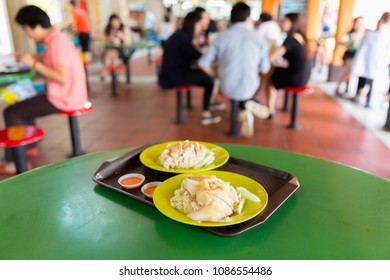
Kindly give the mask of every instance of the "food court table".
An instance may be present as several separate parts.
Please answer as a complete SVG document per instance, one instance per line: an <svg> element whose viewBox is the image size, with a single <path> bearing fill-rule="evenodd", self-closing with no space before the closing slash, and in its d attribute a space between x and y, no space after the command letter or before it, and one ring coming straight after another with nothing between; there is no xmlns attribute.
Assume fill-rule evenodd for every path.
<svg viewBox="0 0 390 280"><path fill-rule="evenodd" d="M131 66L130 64L131 58L137 49L147 49L148 53L148 62L151 63L151 50L152 48L157 46L156 42L143 40L138 42L134 42L129 45L116 45L112 43L98 43L98 45L102 45L106 48L111 48L122 49L123 51L123 63L125 67L126 71L127 84L131 84Z"/></svg>
<svg viewBox="0 0 390 280"><path fill-rule="evenodd" d="M15 82L26 78L30 78L34 77L36 73L34 71L31 71L27 72L16 73L4 74L0 74L0 85L3 85Z"/></svg>
<svg viewBox="0 0 390 280"><path fill-rule="evenodd" d="M267 148L229 144L219 144L229 151L230 155L292 173L299 179L301 186L265 223L233 237L220 237L197 227L180 223L166 217L155 208L94 183L91 178L103 161L123 154L131 149L123 149L94 153L39 168L0 182L0 259L390 259L390 181L344 165L300 154Z"/></svg>

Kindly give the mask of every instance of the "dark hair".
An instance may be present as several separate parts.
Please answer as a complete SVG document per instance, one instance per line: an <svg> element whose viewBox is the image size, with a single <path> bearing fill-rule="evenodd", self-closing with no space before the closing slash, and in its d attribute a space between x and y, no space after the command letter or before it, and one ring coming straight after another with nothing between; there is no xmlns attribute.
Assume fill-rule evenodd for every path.
<svg viewBox="0 0 390 280"><path fill-rule="evenodd" d="M235 4L232 9L231 12L231 21L232 23L243 22L250 16L250 8L247 4L240 2L236 4Z"/></svg>
<svg viewBox="0 0 390 280"><path fill-rule="evenodd" d="M200 14L193 12L191 12L187 14L183 21L181 30L187 34L192 38L194 38L194 27L197 22L201 21L201 17Z"/></svg>
<svg viewBox="0 0 390 280"><path fill-rule="evenodd" d="M70 5L75 6L76 6L76 0L70 0L69 3Z"/></svg>
<svg viewBox="0 0 390 280"><path fill-rule="evenodd" d="M292 36L296 33L298 33L303 36L306 42L306 37L301 27L302 26L301 21L301 15L298 13L289 13L284 16L291 21L291 28L287 33Z"/></svg>
<svg viewBox="0 0 390 280"><path fill-rule="evenodd" d="M114 19L118 19L121 23L120 28L119 26L119 30L123 31L124 30L124 26L120 18L117 14L112 14L109 18L108 24L106 25L105 30L104 32L106 36L109 36L112 28L111 25L111 24Z"/></svg>
<svg viewBox="0 0 390 280"><path fill-rule="evenodd" d="M170 18L169 14L166 14L164 17L164 22L170 22Z"/></svg>
<svg viewBox="0 0 390 280"><path fill-rule="evenodd" d="M291 29L287 32L289 36L294 36L295 33L297 33L301 35L304 41L304 46L306 50L307 56L309 58L311 58L312 55L310 47L306 36L303 30L302 29L302 20L303 22L302 15L299 13L289 13L284 16L291 21Z"/></svg>
<svg viewBox="0 0 390 280"><path fill-rule="evenodd" d="M197 7L192 11L200 15L205 12L207 11L202 7L199 6Z"/></svg>
<svg viewBox="0 0 390 280"><path fill-rule="evenodd" d="M390 21L390 12L386 12L382 14L381 19L383 23L386 23Z"/></svg>
<svg viewBox="0 0 390 280"><path fill-rule="evenodd" d="M272 21L272 17L269 13L263 12L265 13L261 13L259 19L259 20L261 23L264 22Z"/></svg>
<svg viewBox="0 0 390 280"><path fill-rule="evenodd" d="M356 32L356 30L355 26L358 20L363 19L363 17L361 16L354 18L352 27L350 31L348 32L351 33Z"/></svg>
<svg viewBox="0 0 390 280"><path fill-rule="evenodd" d="M24 26L28 26L32 28L34 28L38 25L39 25L46 29L50 28L51 26L50 18L48 16L43 10L36 6L32 5L28 5L21 8L18 12L15 18L15 20L19 25Z"/></svg>

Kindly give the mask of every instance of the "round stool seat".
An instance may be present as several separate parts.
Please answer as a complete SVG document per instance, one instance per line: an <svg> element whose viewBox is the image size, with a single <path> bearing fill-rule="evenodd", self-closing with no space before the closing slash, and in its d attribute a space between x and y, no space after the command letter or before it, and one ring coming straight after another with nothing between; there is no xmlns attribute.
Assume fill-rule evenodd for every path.
<svg viewBox="0 0 390 280"><path fill-rule="evenodd" d="M77 110L66 111L60 112L63 114L68 116L69 126L72 145L72 152L70 155L70 157L78 156L84 154L84 153L81 149L78 121L78 116L85 114L89 112L93 109L92 103L90 102L86 102L83 107Z"/></svg>
<svg viewBox="0 0 390 280"><path fill-rule="evenodd" d="M120 71L124 70L124 66L122 65L114 65L110 66L105 66L104 69L108 71Z"/></svg>
<svg viewBox="0 0 390 280"><path fill-rule="evenodd" d="M283 88L284 91L288 93L299 94L309 94L314 92L314 88L312 86L306 85L308 86L300 87L287 87Z"/></svg>
<svg viewBox="0 0 390 280"><path fill-rule="evenodd" d="M189 90L193 87L195 86L192 85L180 85L175 87L177 91L178 90Z"/></svg>
<svg viewBox="0 0 390 280"><path fill-rule="evenodd" d="M162 63L162 56L156 56L154 60L155 63L159 65L163 64Z"/></svg>
<svg viewBox="0 0 390 280"><path fill-rule="evenodd" d="M0 147L9 148L27 145L38 141L43 138L44 134L43 130L35 126L29 125L18 125L16 126L10 126L4 129L0 130Z"/></svg>
<svg viewBox="0 0 390 280"><path fill-rule="evenodd" d="M93 61L84 61L83 63L85 67L89 67L93 65Z"/></svg>
<svg viewBox="0 0 390 280"><path fill-rule="evenodd" d="M83 108L76 110L67 111L63 111L62 113L69 116L78 116L89 112L92 111L93 107L92 103L90 102L86 102Z"/></svg>

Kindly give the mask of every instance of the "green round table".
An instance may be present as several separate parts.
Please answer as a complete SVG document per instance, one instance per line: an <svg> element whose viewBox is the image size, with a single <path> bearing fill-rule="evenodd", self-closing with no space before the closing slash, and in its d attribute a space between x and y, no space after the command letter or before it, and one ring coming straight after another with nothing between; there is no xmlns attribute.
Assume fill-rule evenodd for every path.
<svg viewBox="0 0 390 280"><path fill-rule="evenodd" d="M94 153L39 168L0 182L0 259L269 259L286 260L315 259L390 259L390 181L344 165L308 156L274 149L230 144L219 144L228 150L231 156L251 161L294 174L299 180L301 186L265 223L233 237L221 237L196 227L177 222L166 217L155 208L94 183L91 178L103 161L123 154L131 149L123 149Z"/></svg>
<svg viewBox="0 0 390 280"><path fill-rule="evenodd" d="M158 46L154 41L142 40L138 42L132 42L132 43L128 45L124 44L117 45L109 42L100 42L96 43L97 46L101 46L107 49L113 49L111 48L120 49L124 50L122 59L126 70L126 76L127 84L131 84L131 67L130 62L133 55L137 49L147 49L148 63L150 64L152 63L151 56L151 49L157 46ZM114 81L111 82L114 83ZM112 94L115 95L117 94Z"/></svg>
<svg viewBox="0 0 390 280"><path fill-rule="evenodd" d="M34 77L36 73L33 71L29 71L31 72L16 73L8 74L4 74L0 75L0 85L2 85L12 83L26 78L30 78Z"/></svg>

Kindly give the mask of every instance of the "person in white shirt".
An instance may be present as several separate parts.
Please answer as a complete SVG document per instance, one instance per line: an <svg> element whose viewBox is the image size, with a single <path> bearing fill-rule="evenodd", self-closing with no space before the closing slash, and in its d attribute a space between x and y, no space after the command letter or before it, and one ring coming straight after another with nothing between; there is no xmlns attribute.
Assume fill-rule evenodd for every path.
<svg viewBox="0 0 390 280"><path fill-rule="evenodd" d="M390 12L385 12L378 22L377 30L367 32L363 38L360 47L355 56L352 63L352 74L359 77L358 89L357 90L356 95L352 100L359 102L363 94L363 90L366 83L368 83L370 88L367 94L365 107L370 107L370 101L372 90L373 81L379 77L386 76L390 62Z"/></svg>
<svg viewBox="0 0 390 280"><path fill-rule="evenodd" d="M151 11L147 11L145 15L144 23L144 27L146 31L146 34L147 40L151 40L155 41L156 39L156 35L155 31L157 22L157 19L155 15Z"/></svg>
<svg viewBox="0 0 390 280"><path fill-rule="evenodd" d="M273 20L272 16L268 13L265 12L260 15L259 20L259 25L257 29L257 32L261 40L265 42L270 53L276 48L282 45L283 41L282 34L280 27L277 22ZM259 88L255 96L266 96L267 100L267 105L270 109L272 106L271 101L272 99L270 95L271 78L274 68L271 68L269 72L265 74L260 73L260 77L261 81Z"/></svg>
<svg viewBox="0 0 390 280"><path fill-rule="evenodd" d="M161 45L163 49L165 43L168 39L174 32L175 30L175 26L171 20L169 15L168 14L164 16L164 21L162 22L161 23L159 27L159 36L161 40Z"/></svg>
<svg viewBox="0 0 390 280"><path fill-rule="evenodd" d="M259 18L259 26L257 30L259 36L267 42L269 49L270 49L275 46L280 46L283 42L281 30L277 22L275 22L270 14L266 13L262 13Z"/></svg>
<svg viewBox="0 0 390 280"><path fill-rule="evenodd" d="M254 132L253 125L253 115L263 119L268 118L269 114L268 108L251 100L259 86L260 82L258 73L264 73L268 72L270 65L268 54L268 49L265 42L259 38L253 28L253 24L250 15L250 8L246 3L239 2L233 6L231 13L231 19L232 25L228 30L220 34L210 46L206 53L197 61L200 68L214 78L216 74L212 66L214 62L218 62L218 76L220 80L220 89L223 94L231 100L241 102L240 120L242 121L241 132L242 135L248 137L252 136Z"/></svg>

